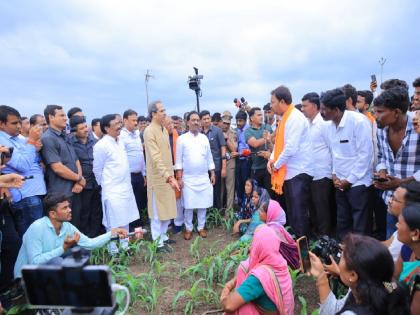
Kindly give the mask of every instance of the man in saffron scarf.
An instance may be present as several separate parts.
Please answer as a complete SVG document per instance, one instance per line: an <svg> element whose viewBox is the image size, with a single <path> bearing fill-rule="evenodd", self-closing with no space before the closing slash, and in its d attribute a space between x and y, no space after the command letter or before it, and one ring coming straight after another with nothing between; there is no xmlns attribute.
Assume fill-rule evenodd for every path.
<svg viewBox="0 0 420 315"><path fill-rule="evenodd" d="M294 300L292 286L292 281L288 271L287 262L279 252L280 240L275 231L266 225L263 225L256 230L251 244L249 258L241 263L238 268L236 277L229 281L225 286L221 294L221 303L223 310L229 314L238 314L255 315L259 314L270 315L278 314L283 315L292 315L294 310Z"/></svg>
<svg viewBox="0 0 420 315"><path fill-rule="evenodd" d="M309 231L309 212L311 199L310 188L310 184L312 180L311 157L311 145L309 131L309 123L303 114L293 106L291 93L288 88L284 86L280 86L271 92L271 106L276 115L283 115L276 131L274 148L267 166L268 171L271 175L272 189L278 194L285 194L287 216L290 225L295 233L299 236L308 235Z"/></svg>

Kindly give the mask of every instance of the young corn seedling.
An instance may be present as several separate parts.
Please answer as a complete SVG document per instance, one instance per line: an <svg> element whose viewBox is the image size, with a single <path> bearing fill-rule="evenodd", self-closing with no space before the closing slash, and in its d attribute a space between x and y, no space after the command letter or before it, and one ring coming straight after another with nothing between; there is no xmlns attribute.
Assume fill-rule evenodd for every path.
<svg viewBox="0 0 420 315"><path fill-rule="evenodd" d="M194 241L191 244L189 250L190 255L196 260L194 261L199 261L200 259L200 255L199 248L200 238L198 237L196 237Z"/></svg>

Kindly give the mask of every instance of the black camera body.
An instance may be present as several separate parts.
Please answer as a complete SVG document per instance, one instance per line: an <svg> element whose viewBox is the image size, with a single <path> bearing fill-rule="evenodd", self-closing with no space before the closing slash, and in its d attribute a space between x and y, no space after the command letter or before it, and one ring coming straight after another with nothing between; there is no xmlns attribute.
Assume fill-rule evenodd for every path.
<svg viewBox="0 0 420 315"><path fill-rule="evenodd" d="M331 261L330 256L332 256L336 263L339 263L342 254L342 250L340 245L338 241L325 235L326 236L323 236L317 240L313 249L312 252L316 255L326 264L331 264Z"/></svg>
<svg viewBox="0 0 420 315"><path fill-rule="evenodd" d="M198 68L194 67L195 73L195 75L191 76L188 77L188 80L189 88L197 92L200 91L200 86L202 78L203 80L203 75L198 75Z"/></svg>
<svg viewBox="0 0 420 315"><path fill-rule="evenodd" d="M248 107L248 102L246 101L244 97L239 98L241 99L234 98L233 103L234 101L235 106L239 108L240 110L244 110L245 112L247 105Z"/></svg>

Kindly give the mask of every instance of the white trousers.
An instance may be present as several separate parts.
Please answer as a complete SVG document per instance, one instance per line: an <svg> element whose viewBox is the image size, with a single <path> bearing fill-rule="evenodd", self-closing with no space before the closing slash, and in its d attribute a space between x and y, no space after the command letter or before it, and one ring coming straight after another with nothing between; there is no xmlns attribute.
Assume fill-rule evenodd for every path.
<svg viewBox="0 0 420 315"><path fill-rule="evenodd" d="M185 226L187 231L192 231L193 229L193 222L192 224L193 216L193 210L195 209L185 209L184 212L184 220ZM197 209L197 219L198 223L197 228L199 231L203 229L204 229L206 220L206 208L201 208L203 209Z"/></svg>
<svg viewBox="0 0 420 315"><path fill-rule="evenodd" d="M151 231L152 239L155 240L159 239L159 242L158 247L162 247L164 245L164 241L168 240L167 232L170 221L171 220L159 220L157 207L156 202L155 194L153 192L152 198L152 202L153 218L150 219Z"/></svg>
<svg viewBox="0 0 420 315"><path fill-rule="evenodd" d="M177 226L182 226L184 223L184 212L182 196L180 198L176 199L177 213L177 215L175 219L174 220L174 224Z"/></svg>

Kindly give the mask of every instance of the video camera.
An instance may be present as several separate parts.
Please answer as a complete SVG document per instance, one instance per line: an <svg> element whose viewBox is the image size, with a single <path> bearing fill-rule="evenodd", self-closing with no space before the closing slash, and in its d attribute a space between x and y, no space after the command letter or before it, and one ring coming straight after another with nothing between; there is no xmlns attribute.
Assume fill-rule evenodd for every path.
<svg viewBox="0 0 420 315"><path fill-rule="evenodd" d="M315 244L314 248L312 251L315 255L319 257L325 264L331 264L330 254L332 256L336 263L339 263L342 253L342 249L338 241L325 235L318 239L318 240Z"/></svg>
<svg viewBox="0 0 420 315"><path fill-rule="evenodd" d="M113 287L111 277L111 272L108 266L92 266L88 265L90 256L89 252L78 247L73 247L69 255L56 265L30 265L22 267L22 276L25 293L29 303L36 308L65 308L65 314L79 313L90 314L114 314L117 308L112 295Z"/></svg>
<svg viewBox="0 0 420 315"><path fill-rule="evenodd" d="M203 79L203 75L198 75L198 68L194 67L195 75L191 76L188 77L188 80L189 88L197 92L200 91L201 78L202 79Z"/></svg>

